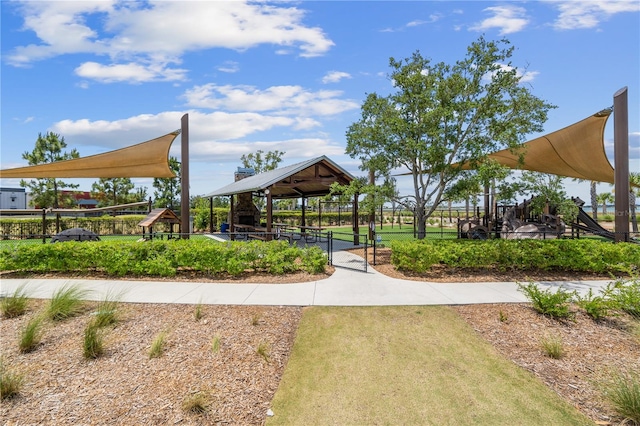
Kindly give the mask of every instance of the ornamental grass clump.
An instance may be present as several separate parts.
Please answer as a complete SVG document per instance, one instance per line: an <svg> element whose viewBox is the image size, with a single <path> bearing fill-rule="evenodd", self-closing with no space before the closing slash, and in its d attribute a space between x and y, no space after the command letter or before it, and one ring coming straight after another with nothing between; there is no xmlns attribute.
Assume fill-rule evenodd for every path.
<svg viewBox="0 0 640 426"><path fill-rule="evenodd" d="M564 355L564 348L563 341L561 337L557 335L549 335L544 337L539 341L546 355L554 359L561 359Z"/></svg>
<svg viewBox="0 0 640 426"><path fill-rule="evenodd" d="M6 365L3 357L0 357L0 399L4 400L15 396L19 393L24 381L24 377L21 375L16 373L9 369Z"/></svg>
<svg viewBox="0 0 640 426"><path fill-rule="evenodd" d="M83 356L87 359L95 359L104 354L104 340L101 328L94 320L89 323L85 329L84 333L83 348Z"/></svg>
<svg viewBox="0 0 640 426"><path fill-rule="evenodd" d="M256 351L257 354L260 355L268 364L270 361L270 346L268 342L261 342L258 347Z"/></svg>
<svg viewBox="0 0 640 426"><path fill-rule="evenodd" d="M636 372L618 372L613 375L613 379L604 386L604 395L611 404L617 413L621 416L637 425L640 425L640 373Z"/></svg>
<svg viewBox="0 0 640 426"><path fill-rule="evenodd" d="M44 327L44 316L38 315L29 320L26 325L22 328L20 333L19 350L22 353L28 353L33 351L41 341Z"/></svg>
<svg viewBox="0 0 640 426"><path fill-rule="evenodd" d="M110 326L116 324L119 320L119 296L115 296L110 293L108 293L103 300L99 302L96 311L91 314L94 315L93 324L98 328Z"/></svg>
<svg viewBox="0 0 640 426"><path fill-rule="evenodd" d="M570 304L575 293L567 291L561 287L556 291L546 290L541 290L536 283L531 282L526 285L518 283L518 288L527 298L532 304L534 309L540 313L558 319L565 319L573 317L574 313L570 311Z"/></svg>
<svg viewBox="0 0 640 426"><path fill-rule="evenodd" d="M208 399L206 394L202 392L196 392L190 395L189 395L183 400L182 407L185 412L195 414L204 414L208 409Z"/></svg>
<svg viewBox="0 0 640 426"><path fill-rule="evenodd" d="M212 339L211 345L211 349L213 353L218 353L220 349L220 337L216 335Z"/></svg>
<svg viewBox="0 0 640 426"><path fill-rule="evenodd" d="M13 293L0 299L0 310L4 318L14 318L23 315L27 310L29 298L28 299L28 294L25 289L26 284L22 284L15 289Z"/></svg>
<svg viewBox="0 0 640 426"><path fill-rule="evenodd" d="M166 342L167 332L163 331L158 333L154 339L149 350L148 354L150 359L153 358L157 358L161 356L164 352Z"/></svg>
<svg viewBox="0 0 640 426"><path fill-rule="evenodd" d="M88 295L88 291L80 288L78 285L65 285L55 291L46 309L46 314L48 318L54 321L60 321L77 315L82 312L84 303L82 299Z"/></svg>

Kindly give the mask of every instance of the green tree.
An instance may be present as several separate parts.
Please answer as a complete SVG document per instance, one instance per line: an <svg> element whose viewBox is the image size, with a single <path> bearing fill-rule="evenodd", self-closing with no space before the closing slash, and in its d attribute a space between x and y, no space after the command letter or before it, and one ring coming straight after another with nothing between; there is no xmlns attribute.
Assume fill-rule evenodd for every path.
<svg viewBox="0 0 640 426"><path fill-rule="evenodd" d="M153 183L153 187L155 188L154 195L155 199L154 206L160 208L168 208L173 209L179 207L179 196L181 193L181 165L175 157L169 157L169 168L176 174L176 178L154 178Z"/></svg>
<svg viewBox="0 0 640 426"><path fill-rule="evenodd" d="M607 210L608 206L607 204L612 203L614 200L614 196L612 193L608 192L604 192L597 195L597 199L598 203L602 205L602 214L605 215L607 214Z"/></svg>
<svg viewBox="0 0 640 426"><path fill-rule="evenodd" d="M28 161L28 165L34 165L51 163L80 157L78 152L75 148L69 152L63 151L67 146L64 138L59 135L52 132L48 132L43 136L39 133L33 152L23 152L22 158ZM29 189L32 196L32 205L42 208L57 208L61 207L62 201L61 190L65 188L76 188L80 185L74 184L69 184L54 178L43 178L29 181L21 180L20 186ZM68 206L69 202L63 202Z"/></svg>
<svg viewBox="0 0 640 426"><path fill-rule="evenodd" d="M276 169L278 165L282 160L282 156L286 153L276 150L267 152L266 154L261 150L256 151L258 152L240 156L243 167L254 169L255 173L257 174Z"/></svg>
<svg viewBox="0 0 640 426"><path fill-rule="evenodd" d="M522 74L509 62L514 49L506 39L491 43L482 37L468 47L466 57L452 65L441 63L434 64L417 52L402 62L390 58L390 76L395 92L385 97L373 93L368 95L361 108L362 118L347 129L347 153L353 158L360 158L362 170L375 170L385 174L399 168L407 170L412 177L414 193L410 196L415 207L419 238L425 237L425 222L441 202L445 190L462 172L462 163L478 168L489 153L508 147L516 149L528 134L542 131L548 110L555 107L532 95L527 87L521 84Z"/></svg>
<svg viewBox="0 0 640 426"><path fill-rule="evenodd" d="M629 196L630 210L632 225L632 230L634 233L638 233L638 223L636 213L636 208L637 198L635 197L640 197L640 173L630 172L630 192Z"/></svg>
<svg viewBox="0 0 640 426"><path fill-rule="evenodd" d="M578 206L567 196L562 183L563 176L529 171L524 171L522 175L522 192L537 196L532 201L531 207L534 212L539 214L542 213L547 202L551 206L555 207L558 215L562 215L565 223L573 222L577 218L578 212Z"/></svg>
<svg viewBox="0 0 640 426"><path fill-rule="evenodd" d="M147 187L138 187L134 192L130 193L127 202L132 202L130 203L138 202L147 201L149 197L147 191Z"/></svg>
<svg viewBox="0 0 640 426"><path fill-rule="evenodd" d="M280 162L282 161L282 156L286 153L277 150L268 152L265 154L261 149L256 152L241 156L241 161L244 167L253 169L256 174L262 173L268 171L275 170ZM259 210L263 210L266 203L265 197L253 197L253 202Z"/></svg>
<svg viewBox="0 0 640 426"><path fill-rule="evenodd" d="M110 206L127 203L131 201L133 195L129 193L135 187L130 178L100 178L100 181L92 183L91 196L99 202L99 207Z"/></svg>

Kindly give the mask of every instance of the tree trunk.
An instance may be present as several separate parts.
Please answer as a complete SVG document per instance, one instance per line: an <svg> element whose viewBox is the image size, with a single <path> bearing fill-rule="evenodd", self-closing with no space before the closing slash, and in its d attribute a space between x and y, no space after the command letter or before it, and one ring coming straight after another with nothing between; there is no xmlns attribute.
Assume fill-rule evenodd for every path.
<svg viewBox="0 0 640 426"><path fill-rule="evenodd" d="M59 204L58 191L57 182L54 178L53 180L54 198L54 203L53 207L57 209L58 207L59 209Z"/></svg>
<svg viewBox="0 0 640 426"><path fill-rule="evenodd" d="M590 192L592 211L592 215L593 219L597 221L598 211L597 193L596 191L597 189L597 185L596 181L591 181L590 184Z"/></svg>
<svg viewBox="0 0 640 426"><path fill-rule="evenodd" d="M426 216L424 208L420 208L415 211L414 215L417 226L417 239L424 239L426 235Z"/></svg>

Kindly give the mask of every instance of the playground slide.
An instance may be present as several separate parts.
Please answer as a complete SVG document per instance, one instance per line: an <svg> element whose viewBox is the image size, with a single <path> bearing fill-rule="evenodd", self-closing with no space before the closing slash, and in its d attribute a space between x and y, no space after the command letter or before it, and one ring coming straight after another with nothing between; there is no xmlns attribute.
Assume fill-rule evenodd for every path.
<svg viewBox="0 0 640 426"><path fill-rule="evenodd" d="M581 208L579 206L578 221L579 223L574 223L573 226L588 232L607 238L611 239L615 239L614 233L604 228Z"/></svg>

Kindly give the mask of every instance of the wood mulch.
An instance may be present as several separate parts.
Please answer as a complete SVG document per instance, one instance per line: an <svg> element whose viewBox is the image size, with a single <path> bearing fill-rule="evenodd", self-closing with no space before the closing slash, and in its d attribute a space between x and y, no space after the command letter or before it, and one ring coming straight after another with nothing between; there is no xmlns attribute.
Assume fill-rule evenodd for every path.
<svg viewBox="0 0 640 426"><path fill-rule="evenodd" d="M203 319L194 319L195 305L122 304L122 322L104 331L106 354L95 360L86 361L82 354L83 332L96 305L91 301L81 316L55 324L47 323L42 342L33 353L21 354L17 350L20 331L27 321L42 311L45 301L33 300L28 315L0 321L0 351L7 366L24 375L25 381L21 394L0 404L0 416L7 425L30 424L67 425L111 424L118 425L145 424L230 424L263 425L289 356L303 308L290 307L202 306ZM494 346L497 352L538 377L559 395L599 424L621 425L623 421L604 400L599 384L611 377L611 371L640 371L640 328L637 322L624 315L596 322L578 311L574 321L557 321L536 313L528 304L486 304L453 307L478 335ZM455 271L442 269L420 276L402 274L389 264L389 253L378 250L375 269L390 276L421 281L452 282L535 280L610 279L602 276L540 273L508 274L491 271ZM185 274L169 280L290 283L321 279L325 277L305 274L291 276L249 275L240 279ZM565 355L557 360L547 356L541 347L541 340L550 336L562 338ZM149 359L148 350L154 337L161 331L168 331L165 353L159 358ZM183 402L198 392L206 397L207 410L201 414L184 411ZM212 351L212 339L218 337L220 344L218 352ZM261 346L268 349L266 359L257 352Z"/></svg>

